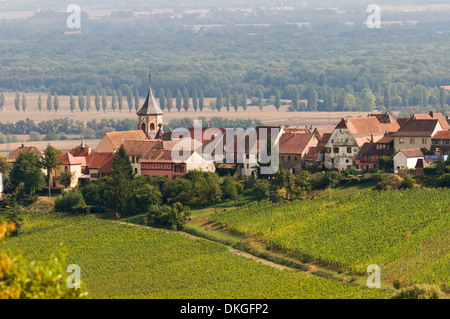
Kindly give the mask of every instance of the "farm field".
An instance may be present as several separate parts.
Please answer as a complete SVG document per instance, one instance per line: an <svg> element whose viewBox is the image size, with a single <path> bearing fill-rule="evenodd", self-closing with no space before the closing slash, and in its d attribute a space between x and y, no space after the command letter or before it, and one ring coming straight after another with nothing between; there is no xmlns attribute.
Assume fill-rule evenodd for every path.
<svg viewBox="0 0 450 319"><path fill-rule="evenodd" d="M210 102L214 98L205 98L205 102L206 108L201 112L199 111L195 112L192 107L186 112L183 110L179 113L174 106L170 112L165 111L164 118L164 122L168 123L173 119L178 119L186 117L193 119L204 117L208 119L214 117L223 117L231 120L236 119L259 119L265 124L309 125L334 125L338 123L342 117L358 117L367 116L368 112L287 112L288 105L283 105L278 113L274 106L264 106L262 113L257 106L249 106L245 112L240 106L237 113L233 108L229 111L223 108L220 112L211 110L208 106ZM85 122L90 121L94 119L99 120L106 118L111 119L136 119L136 112L134 109L130 112L124 97L124 109L120 113L118 109L114 112L111 108L111 96L108 97L108 108L105 113L102 109L98 113L95 108L94 97L91 95L91 108L89 112L80 112L77 104L74 113L70 111L70 96L59 96L59 100L60 106L58 112L53 111L49 112L46 108L46 94L42 93L43 108L40 113L37 106L38 93L26 93L27 105L26 112L18 111L14 108L15 93L5 93L5 108L0 114L0 121L5 122L16 122L28 118L32 119L36 122L59 118L68 118ZM140 105L144 104L145 98L140 98ZM78 103L77 96L75 96L76 102Z"/></svg>
<svg viewBox="0 0 450 319"><path fill-rule="evenodd" d="M364 190L347 196L333 197L331 192L320 199L288 202L275 204L257 202L226 212L219 212L210 217L210 222L215 222L245 236L255 236L273 246L299 253L333 266L361 273L372 263L381 266L382 280L389 282L399 279L406 283L423 283L436 284L448 290L450 286L450 219L449 215L450 193L447 189L413 189L400 191L394 190L382 191Z"/></svg>
<svg viewBox="0 0 450 319"><path fill-rule="evenodd" d="M168 232L119 224L113 221L102 220L93 216L75 217L34 211L27 214L21 233L18 237L12 237L3 244L2 249L10 249L23 252L24 257L30 260L46 260L59 249L60 242L68 251L67 264L78 264L81 268L81 279L92 298L285 298L389 298L391 292L377 289L373 290L344 282L310 275L292 270L280 270L231 253L226 246L198 238L187 237L175 232Z"/></svg>
<svg viewBox="0 0 450 319"><path fill-rule="evenodd" d="M68 140L46 141L33 141L19 142L6 144L0 144L0 156L6 156L12 151L19 147L23 144L26 146L34 146L43 151L47 146L49 144L65 152L69 151L76 147L80 145L81 138L78 140ZM93 150L95 150L95 148L98 144L100 140L96 139L94 140L85 140L85 145L89 147Z"/></svg>

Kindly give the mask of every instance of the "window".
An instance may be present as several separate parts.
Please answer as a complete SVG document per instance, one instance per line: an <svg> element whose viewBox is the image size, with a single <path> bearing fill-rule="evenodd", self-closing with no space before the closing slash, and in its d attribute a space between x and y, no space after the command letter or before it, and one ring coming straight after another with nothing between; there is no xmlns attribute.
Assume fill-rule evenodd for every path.
<svg viewBox="0 0 450 319"><path fill-rule="evenodd" d="M346 159L346 163L349 163L349 161L350 160Z"/></svg>
<svg viewBox="0 0 450 319"><path fill-rule="evenodd" d="M329 147L326 148L326 153L331 153L331 148Z"/></svg>
<svg viewBox="0 0 450 319"><path fill-rule="evenodd" d="M399 144L404 144L404 138L399 138Z"/></svg>
<svg viewBox="0 0 450 319"><path fill-rule="evenodd" d="M291 161L291 156L288 156L288 161Z"/></svg>
<svg viewBox="0 0 450 319"><path fill-rule="evenodd" d="M155 125L156 124L152 123L150 125L150 130L155 130Z"/></svg>
<svg viewBox="0 0 450 319"><path fill-rule="evenodd" d="M347 147L347 153L351 153L352 151L351 147Z"/></svg>
<svg viewBox="0 0 450 319"><path fill-rule="evenodd" d="M141 126L142 131L146 132L144 131L146 131L146 127L144 122Z"/></svg>
<svg viewBox="0 0 450 319"><path fill-rule="evenodd" d="M426 138L422 138L422 144L427 144L427 139Z"/></svg>
<svg viewBox="0 0 450 319"><path fill-rule="evenodd" d="M410 144L415 144L415 138L410 138Z"/></svg>
<svg viewBox="0 0 450 319"><path fill-rule="evenodd" d="M137 163L135 161L135 156L130 157L132 158L132 164L133 164Z"/></svg>
<svg viewBox="0 0 450 319"><path fill-rule="evenodd" d="M338 147L334 147L333 149L333 153L339 153L339 148Z"/></svg>
<svg viewBox="0 0 450 319"><path fill-rule="evenodd" d="M138 174L138 170L139 169L135 168L135 174Z"/></svg>
<svg viewBox="0 0 450 319"><path fill-rule="evenodd" d="M331 160L331 163L335 163L335 161L333 157Z"/></svg>

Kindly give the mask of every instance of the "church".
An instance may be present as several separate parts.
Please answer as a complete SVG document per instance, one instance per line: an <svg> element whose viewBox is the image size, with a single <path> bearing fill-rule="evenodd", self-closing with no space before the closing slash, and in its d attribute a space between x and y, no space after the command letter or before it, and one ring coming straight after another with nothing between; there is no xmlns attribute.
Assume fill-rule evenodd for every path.
<svg viewBox="0 0 450 319"><path fill-rule="evenodd" d="M192 152L191 156L181 163L173 161L171 155L172 148L180 141L172 139L172 132L164 132L163 119L164 113L154 96L151 84L151 74L149 74L149 86L147 96L143 104L136 113L138 120L137 126L139 130L106 133L95 149L95 153L100 154L115 154L119 148L123 145L130 159L135 175L141 175L166 176L171 179L184 174L188 171L195 169L212 172L216 170L213 162L206 160L198 153Z"/></svg>

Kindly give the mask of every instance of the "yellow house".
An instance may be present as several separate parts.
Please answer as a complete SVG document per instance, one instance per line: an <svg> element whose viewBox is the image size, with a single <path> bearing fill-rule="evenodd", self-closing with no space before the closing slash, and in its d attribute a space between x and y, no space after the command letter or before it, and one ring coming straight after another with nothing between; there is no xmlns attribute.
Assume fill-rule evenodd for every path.
<svg viewBox="0 0 450 319"><path fill-rule="evenodd" d="M56 171L52 170L50 177L52 187L64 188L65 186L60 183L58 179L62 172L66 171L70 171L72 174L71 182L68 188L72 188L77 186L79 178L83 175L82 167L86 167L86 162L85 157L75 157L69 153L64 153L59 156L59 160L62 164Z"/></svg>

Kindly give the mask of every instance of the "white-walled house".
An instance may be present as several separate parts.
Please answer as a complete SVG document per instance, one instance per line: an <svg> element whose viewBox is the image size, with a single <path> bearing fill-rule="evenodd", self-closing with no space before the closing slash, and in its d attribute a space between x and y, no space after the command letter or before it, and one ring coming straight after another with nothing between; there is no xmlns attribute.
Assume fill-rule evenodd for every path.
<svg viewBox="0 0 450 319"><path fill-rule="evenodd" d="M393 158L394 166L394 173L398 173L400 170L407 169L415 169L418 161L420 160L424 161L424 155L421 149L403 149L401 150L400 150L395 154Z"/></svg>

